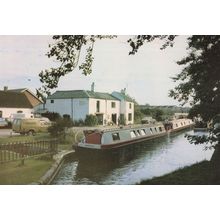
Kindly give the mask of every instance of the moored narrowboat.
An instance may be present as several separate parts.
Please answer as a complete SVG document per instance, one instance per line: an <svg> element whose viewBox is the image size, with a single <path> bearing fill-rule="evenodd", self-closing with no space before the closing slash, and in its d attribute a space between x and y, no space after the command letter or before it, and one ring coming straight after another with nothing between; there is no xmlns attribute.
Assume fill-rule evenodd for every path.
<svg viewBox="0 0 220 220"><path fill-rule="evenodd" d="M192 126L193 124L192 120L188 119L178 119L168 122L164 123L147 124L149 125L143 124L144 125L127 126L109 129L98 129L84 130L84 134L85 138L80 142L76 145L80 148L99 149L111 149L121 147L132 144L152 139L159 137L164 136L168 133L178 131Z"/></svg>

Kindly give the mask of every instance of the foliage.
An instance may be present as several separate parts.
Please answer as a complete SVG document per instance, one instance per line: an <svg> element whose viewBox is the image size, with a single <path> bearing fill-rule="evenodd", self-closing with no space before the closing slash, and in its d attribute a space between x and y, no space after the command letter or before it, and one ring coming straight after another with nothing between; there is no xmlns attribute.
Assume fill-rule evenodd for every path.
<svg viewBox="0 0 220 220"><path fill-rule="evenodd" d="M54 44L49 45L50 50L47 54L48 58L54 58L61 64L57 67L44 70L39 73L40 80L43 85L37 91L37 95L42 98L45 98L45 96L50 94L50 90L56 88L61 77L66 75L71 72L78 66L81 71L82 69L82 74L87 75L91 74L92 70L93 55L92 55L95 42L98 40L109 38L110 39L116 37L111 35L53 35ZM86 55L83 62L79 63L81 51L86 48Z"/></svg>
<svg viewBox="0 0 220 220"><path fill-rule="evenodd" d="M45 112L47 113L43 113L40 115L47 118L51 121L55 121L61 118L60 114L56 112Z"/></svg>
<svg viewBox="0 0 220 220"><path fill-rule="evenodd" d="M134 106L134 122L137 124L141 123L142 118L143 120L144 115L141 111L139 106L136 104Z"/></svg>
<svg viewBox="0 0 220 220"><path fill-rule="evenodd" d="M59 118L56 122L51 125L53 126L50 126L48 130L51 135L52 136L57 137L59 136L64 138L65 140L65 129L68 128L73 127L73 121L71 119L67 118Z"/></svg>
<svg viewBox="0 0 220 220"><path fill-rule="evenodd" d="M90 114L91 115L86 115L85 121L85 125L88 126L94 126L98 125L98 120L97 116Z"/></svg>
<svg viewBox="0 0 220 220"><path fill-rule="evenodd" d="M175 40L176 35L137 35L132 38L129 39L128 42L130 45L132 49L129 53L131 55L133 55L138 52L138 49L146 42L151 42L157 39L163 40L164 42L160 49L164 49L168 46L170 46L172 47L174 43L174 38Z"/></svg>
<svg viewBox="0 0 220 220"><path fill-rule="evenodd" d="M82 119L78 119L80 120L74 120L73 122L74 126L81 126L85 125L85 121Z"/></svg>
<svg viewBox="0 0 220 220"><path fill-rule="evenodd" d="M163 117L164 113L161 109L155 109L152 114L153 118L157 120L155 121L163 121Z"/></svg>
<svg viewBox="0 0 220 220"><path fill-rule="evenodd" d="M220 58L220 36L202 36L204 35L196 36L196 35L188 38L188 47L189 53L186 57L176 63L184 67L182 71L173 78L174 81L179 83L174 89L170 91L170 96L182 103L182 104L189 103L193 106L191 112L191 117L199 114L203 121L208 122L217 115L220 111L219 107L220 105L220 66L219 62ZM206 140L205 138L201 138L197 140L193 136L188 138L194 143L205 143L209 142L215 146L220 141L218 133L219 131L213 127L210 132Z"/></svg>
<svg viewBox="0 0 220 220"><path fill-rule="evenodd" d="M189 52L187 56L181 60L177 62L177 64L183 66L183 70L173 78L174 82L178 82L178 85L174 89L170 91L169 95L183 104L189 103L192 107L190 114L190 118L199 114L203 121L208 122L218 114L219 114L220 98L220 62L219 64L220 56L220 36L216 35L196 35L188 37L188 50ZM151 42L156 39L165 40L165 42L160 49L164 49L168 46L173 46L175 35L138 35L128 41L132 49L131 54L135 54L142 45L146 42ZM188 138L194 143L211 143L215 145L220 142L218 135L218 131L213 127L206 138L198 138L190 136Z"/></svg>
<svg viewBox="0 0 220 220"><path fill-rule="evenodd" d="M126 125L126 119L125 114L120 114L120 116L118 120L118 125Z"/></svg>

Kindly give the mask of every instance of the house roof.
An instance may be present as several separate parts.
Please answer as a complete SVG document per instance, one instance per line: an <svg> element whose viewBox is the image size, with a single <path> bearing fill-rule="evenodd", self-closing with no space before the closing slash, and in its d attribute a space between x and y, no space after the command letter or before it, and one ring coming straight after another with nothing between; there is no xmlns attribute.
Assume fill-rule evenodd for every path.
<svg viewBox="0 0 220 220"><path fill-rule="evenodd" d="M26 88L22 88L18 89L13 89L7 90L7 91L20 93L25 91L29 89Z"/></svg>
<svg viewBox="0 0 220 220"><path fill-rule="evenodd" d="M130 102L134 102L134 100L128 95L121 92L117 92L115 91L114 90L113 95L116 94L118 94L116 95L120 97L120 99Z"/></svg>
<svg viewBox="0 0 220 220"><path fill-rule="evenodd" d="M33 107L29 101L25 94L21 93L14 92L8 91L0 91L0 107L11 108L33 108Z"/></svg>
<svg viewBox="0 0 220 220"><path fill-rule="evenodd" d="M109 93L105 93L97 92L82 90L71 90L69 91L57 91L48 97L47 99L60 99L77 98L91 98L100 99L115 100L119 100L110 94Z"/></svg>
<svg viewBox="0 0 220 220"><path fill-rule="evenodd" d="M39 105L39 104L43 103L43 101L37 97L34 93L27 88L18 88L20 89L15 89L5 90L7 91L17 93L24 93L27 97L29 101L32 105L33 106Z"/></svg>

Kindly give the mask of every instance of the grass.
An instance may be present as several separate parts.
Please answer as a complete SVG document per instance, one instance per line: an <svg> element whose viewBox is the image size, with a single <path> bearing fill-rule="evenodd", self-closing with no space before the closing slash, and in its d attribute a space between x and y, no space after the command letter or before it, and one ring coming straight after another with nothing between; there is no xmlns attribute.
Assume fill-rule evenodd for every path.
<svg viewBox="0 0 220 220"><path fill-rule="evenodd" d="M31 182L35 182L39 180L46 172L51 166L54 161L53 160L33 159L25 159L24 165L21 167L21 161L16 161L4 163L0 164L0 185L17 185L30 184ZM21 135L9 137L0 137L0 144L12 143L19 142L30 142L43 140L47 140L51 139L50 133L39 133L34 136ZM60 140L58 146L58 150L71 150L72 146L75 142L75 134L76 133L72 132L67 134L64 141L61 137L56 137ZM13 152L5 151L7 157L12 156Z"/></svg>
<svg viewBox="0 0 220 220"><path fill-rule="evenodd" d="M160 177L156 177L152 179L140 182L141 185L204 185L215 184L219 184L220 182L214 178L213 170L211 165L209 161L204 161L199 163L198 163L188 167L183 168L166 175Z"/></svg>
<svg viewBox="0 0 220 220"><path fill-rule="evenodd" d="M32 136L25 135L21 135L9 137L1 137L0 140L0 144L12 143L19 142L30 142L44 140L49 140L52 138L49 133L37 133L36 135ZM65 140L64 140L60 137L55 137L61 140L59 142L58 145L58 149L61 150L71 150L72 148L72 146L75 142L75 133L73 132L66 134Z"/></svg>
<svg viewBox="0 0 220 220"><path fill-rule="evenodd" d="M25 135L21 135L9 137L4 137L0 138L0 144L10 143L17 142L29 142L43 140L49 140L51 138L49 134L50 133L37 133L37 134L33 136Z"/></svg>
<svg viewBox="0 0 220 220"><path fill-rule="evenodd" d="M48 160L36 159L26 159L23 166L20 165L21 161L17 161L8 163L0 164L0 184L3 185L17 185L30 184L30 183L38 181L46 172L51 166L54 161L49 159Z"/></svg>

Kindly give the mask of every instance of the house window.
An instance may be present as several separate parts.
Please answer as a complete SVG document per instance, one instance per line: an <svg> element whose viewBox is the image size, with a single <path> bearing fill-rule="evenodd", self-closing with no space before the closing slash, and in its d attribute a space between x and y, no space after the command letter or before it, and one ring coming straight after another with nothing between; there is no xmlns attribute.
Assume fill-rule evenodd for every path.
<svg viewBox="0 0 220 220"><path fill-rule="evenodd" d="M0 111L0 118L2 118L3 113L4 112Z"/></svg>
<svg viewBox="0 0 220 220"><path fill-rule="evenodd" d="M112 135L113 141L121 140L120 139L119 133L113 133Z"/></svg>
<svg viewBox="0 0 220 220"><path fill-rule="evenodd" d="M132 104L130 102L129 104L129 109L133 108L132 107Z"/></svg>
<svg viewBox="0 0 220 220"><path fill-rule="evenodd" d="M128 116L128 121L132 121L132 113L129 113Z"/></svg>
<svg viewBox="0 0 220 220"><path fill-rule="evenodd" d="M96 112L100 112L100 101L97 101L96 104Z"/></svg>
<svg viewBox="0 0 220 220"><path fill-rule="evenodd" d="M111 107L114 108L116 107L116 103L115 102L111 102Z"/></svg>
<svg viewBox="0 0 220 220"><path fill-rule="evenodd" d="M54 101L55 100L50 100L50 104L51 102L53 105Z"/></svg>

